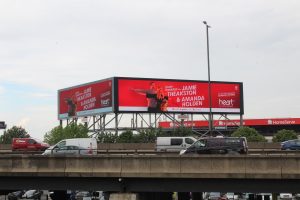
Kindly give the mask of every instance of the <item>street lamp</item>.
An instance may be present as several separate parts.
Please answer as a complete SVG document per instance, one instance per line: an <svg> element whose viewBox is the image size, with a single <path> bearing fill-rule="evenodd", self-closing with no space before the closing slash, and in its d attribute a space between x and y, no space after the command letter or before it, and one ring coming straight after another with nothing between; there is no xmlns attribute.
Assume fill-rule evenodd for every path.
<svg viewBox="0 0 300 200"><path fill-rule="evenodd" d="M209 132L211 136L212 134L212 110L211 106L212 108L211 97L211 89L210 72L210 67L209 50L209 43L208 28L212 28L206 23L208 22L204 21L203 22L206 27L206 31L207 45L207 54L208 70L208 88L209 104Z"/></svg>

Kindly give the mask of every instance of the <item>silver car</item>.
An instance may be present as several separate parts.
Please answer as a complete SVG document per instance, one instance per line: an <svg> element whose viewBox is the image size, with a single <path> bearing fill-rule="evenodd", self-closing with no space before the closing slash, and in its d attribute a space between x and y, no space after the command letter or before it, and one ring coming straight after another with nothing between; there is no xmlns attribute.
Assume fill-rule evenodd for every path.
<svg viewBox="0 0 300 200"><path fill-rule="evenodd" d="M65 146L57 147L57 146L53 148L54 147L51 147L45 150L45 152L41 155L92 155L92 151L91 149L87 149L79 146L71 145L67 145Z"/></svg>

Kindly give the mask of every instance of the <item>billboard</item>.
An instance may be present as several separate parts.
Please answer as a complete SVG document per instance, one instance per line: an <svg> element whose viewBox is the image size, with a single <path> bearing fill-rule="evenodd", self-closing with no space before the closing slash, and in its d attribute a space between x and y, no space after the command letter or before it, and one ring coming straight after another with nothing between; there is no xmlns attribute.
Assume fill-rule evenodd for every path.
<svg viewBox="0 0 300 200"><path fill-rule="evenodd" d="M58 91L58 119L66 119L74 117L80 117L89 116L102 113L113 112L113 79L111 78L109 79L102 80L95 82L89 83L68 88L64 89Z"/></svg>
<svg viewBox="0 0 300 200"><path fill-rule="evenodd" d="M161 112L176 113L209 113L210 109L209 94L209 85L207 81L180 80L160 79L125 78L116 78L117 90L117 110L120 112L144 112L157 113ZM222 113L243 114L243 102L242 83L236 82L211 82L211 109L212 113Z"/></svg>
<svg viewBox="0 0 300 200"><path fill-rule="evenodd" d="M243 122L243 126L267 126L296 125L300 125L300 118L271 118L267 119L244 119ZM241 121L238 119L234 119L232 120L213 120L213 126L216 127L239 126ZM182 124L186 127L200 127L198 128L204 127L208 127L210 123L206 120L196 120L194 121L183 121ZM160 128L170 128L177 127L181 126L181 122L179 123L174 122L170 121L163 121L158 123Z"/></svg>

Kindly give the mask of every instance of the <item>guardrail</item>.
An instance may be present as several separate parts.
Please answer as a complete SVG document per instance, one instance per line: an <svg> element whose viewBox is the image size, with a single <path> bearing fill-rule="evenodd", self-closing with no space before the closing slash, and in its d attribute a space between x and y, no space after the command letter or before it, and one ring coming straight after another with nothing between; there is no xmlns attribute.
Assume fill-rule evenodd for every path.
<svg viewBox="0 0 300 200"><path fill-rule="evenodd" d="M97 154L100 155L179 155L179 152L166 152L151 150L111 150L105 149L107 150L97 150ZM248 151L248 155L296 155L300 155L300 151L286 150L258 149L251 149ZM20 155L24 154L31 155L40 155L44 152L42 151L18 151L4 150L0 150L0 155Z"/></svg>

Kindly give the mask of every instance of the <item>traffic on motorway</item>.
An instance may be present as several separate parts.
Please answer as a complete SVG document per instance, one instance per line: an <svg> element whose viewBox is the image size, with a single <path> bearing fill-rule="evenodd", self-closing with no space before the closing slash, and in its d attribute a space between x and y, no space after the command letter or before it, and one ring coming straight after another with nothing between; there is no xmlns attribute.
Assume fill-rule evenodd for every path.
<svg viewBox="0 0 300 200"><path fill-rule="evenodd" d="M119 144L117 148L112 148L113 144L108 145L110 148L104 149L100 147L104 146L101 143L97 144L96 138L82 138L66 139L61 141L54 145L50 146L50 145L35 139L29 138L14 138L10 149L0 149L0 153L11 154L9 153L18 154L22 154L27 153L31 154L54 155L81 155L112 154L154 154L178 154L182 155L197 154L227 154L232 155L247 154L251 155L260 154L298 154L300 149L300 140L291 140L283 142L276 146L270 142L272 148L268 147L267 143L262 147L257 148L252 144L249 145L246 138L222 137L206 138L196 139L192 137L158 137L156 142L153 146L153 148L148 148L144 149L142 144L138 149L136 146L132 147L120 148Z"/></svg>

